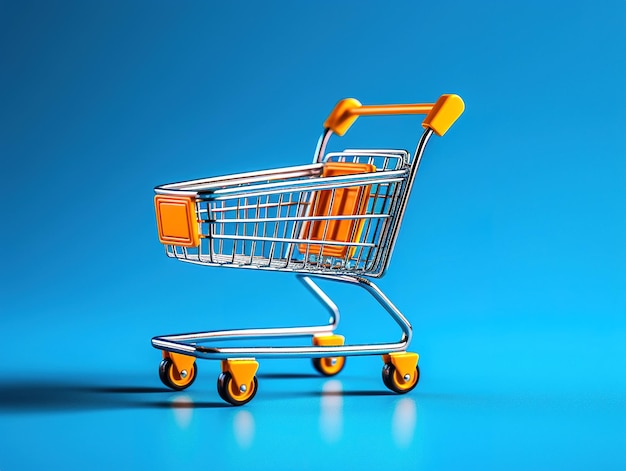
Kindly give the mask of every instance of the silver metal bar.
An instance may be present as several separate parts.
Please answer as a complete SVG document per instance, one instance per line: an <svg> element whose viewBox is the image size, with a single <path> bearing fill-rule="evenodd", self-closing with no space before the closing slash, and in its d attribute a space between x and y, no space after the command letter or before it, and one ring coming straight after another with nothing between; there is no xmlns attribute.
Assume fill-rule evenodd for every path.
<svg viewBox="0 0 626 471"><path fill-rule="evenodd" d="M254 172L263 175L258 177L238 178L239 174L191 181L159 186L155 188L155 193L166 195L181 195L194 196L200 193L212 196L217 195L236 194L240 191L247 191L250 187L256 191L268 190L282 187L286 188L306 186L316 186L322 181L326 184L333 185L337 183L346 182L346 186L352 186L360 181L366 184L368 180L380 178L402 178L402 170L396 170L388 171L384 177L378 172L329 177L324 177L321 181L319 177L324 164L317 164L308 166L290 167L280 174L279 169L267 172ZM249 173L240 175L251 175Z"/></svg>
<svg viewBox="0 0 626 471"><path fill-rule="evenodd" d="M181 194L180 191L191 191L195 192L202 188L210 189L215 188L220 188L225 185L241 185L270 180L311 177L320 175L324 164L313 164L279 168L214 177L193 180L161 185L155 187L156 194Z"/></svg>
<svg viewBox="0 0 626 471"><path fill-rule="evenodd" d="M268 235L268 226L269 226L267 222L268 216L268 209L265 205L269 202L269 195L266 195L265 199L265 203L259 206L261 210L264 210L266 221L263 227L263 237L267 237ZM261 246L261 250L262 254L266 254L266 247L267 242L265 241L264 240ZM274 224L275 227L278 224ZM270 252L270 257L271 255L271 250Z"/></svg>
<svg viewBox="0 0 626 471"><path fill-rule="evenodd" d="M317 245L317 250L319 250L317 255L321 258L323 258L325 242L327 241L327 234L329 227L328 220L324 225L323 233L321 238L322 239L318 241L322 243ZM336 195L336 188L331 191L330 199L326 216L330 216L332 212ZM313 224L309 225L312 229ZM309 240L311 234L309 231ZM343 243L338 245L344 245Z"/></svg>
<svg viewBox="0 0 626 471"><path fill-rule="evenodd" d="M350 284L356 285L364 289L381 305L400 327L403 333L402 337L399 343L405 343L407 347L412 338L412 328L410 323L399 310L376 285L376 284L364 277L344 275L340 276L328 275L314 275L315 277Z"/></svg>
<svg viewBox="0 0 626 471"><path fill-rule="evenodd" d="M252 236L253 238L251 243L250 256L250 263L252 263L253 259L256 249L257 238L258 232L258 224L255 223L253 227L253 232ZM260 198L257 198L257 204L255 214L255 218L251 218L253 219L257 219L258 221L259 215L259 208L258 203L259 205ZM250 219L248 219L248 222L251 223Z"/></svg>
<svg viewBox="0 0 626 471"><path fill-rule="evenodd" d="M232 263L234 263L236 254L237 244L237 240L239 239L233 238L232 255ZM235 214L239 217L239 212L240 200L238 197L237 202L237 206ZM235 233L237 234L239 233L238 228L239 228L239 224L235 223ZM229 238L224 236L226 235L224 234L220 236L220 239L227 239Z"/></svg>
<svg viewBox="0 0 626 471"><path fill-rule="evenodd" d="M308 336L318 333L329 332L333 330L327 325L320 326L300 327L274 328L262 328L234 329L219 331L214 331L164 336L156 337L166 341L179 342L190 344L206 343L218 339L234 340L245 339L253 339L287 337Z"/></svg>
<svg viewBox="0 0 626 471"><path fill-rule="evenodd" d="M259 257L251 264L244 263L243 260L236 259L234 263L228 256L222 262L218 257L216 262L211 262L207 260L201 260L197 258L186 258L176 257L179 261L187 263L200 265L226 268L256 270L265 271L277 271L293 273L305 273L312 276L321 275L326 275L371 276L372 270L369 265L361 267L350 266L344 266L336 264L327 263L308 263L301 259L276 259L270 264L268 257Z"/></svg>
<svg viewBox="0 0 626 471"><path fill-rule="evenodd" d="M335 330L339 322L340 316L339 309L329 296L312 280L310 276L300 275L296 275L296 277L327 309L330 315L329 324L332 328L331 331Z"/></svg>
<svg viewBox="0 0 626 471"><path fill-rule="evenodd" d="M405 214L408 201L422 157L427 144L433 132L430 128L426 128L423 133L417 145L413 161L411 163L411 167L408 179L407 186L402 193L401 202L399 206L399 211L390 232L392 236L390 241L388 250L383 251L383 258L381 262L380 277L384 272L389 264L393 250L394 250L399 228Z"/></svg>
<svg viewBox="0 0 626 471"><path fill-rule="evenodd" d="M319 203L319 199L316 192L311 192L310 194L311 202L309 206L307 206L305 214L315 214ZM303 255L305 261L308 266L311 260L310 255L310 244L306 244L305 252ZM303 224L302 236L304 233L304 228L307 227L306 231L307 233L307 239L311 239L312 234L313 230L313 224L309 222L308 227Z"/></svg>
<svg viewBox="0 0 626 471"><path fill-rule="evenodd" d="M223 239L219 239L219 253L223 253ZM224 233L224 228L223 223L224 225L223 221L221 224L222 224L221 228L220 235ZM224 207L225 203L226 202L222 201L222 208ZM224 214L220 215L222 220L223 220L223 215Z"/></svg>
<svg viewBox="0 0 626 471"><path fill-rule="evenodd" d="M326 357L380 355L396 352L406 351L407 342L368 344L359 344L330 347L305 346L297 347L236 347L214 348L198 346L192 346L179 342L175 342L163 337L154 337L151 344L156 348L177 353L181 353L199 358L216 360L244 358L267 358L271 357L292 358L322 358Z"/></svg>
<svg viewBox="0 0 626 471"><path fill-rule="evenodd" d="M363 232L364 230L364 240L374 240L375 235L377 230L381 223L385 223L381 220L387 218L376 218L376 222L374 226L374 233L369 232L372 230L372 218L371 218L364 222ZM374 213L379 196L381 185L377 185L373 194L373 196L370 192L370 197L366 204L372 205L371 212ZM363 259L365 251L364 249L359 251L359 255L357 261L357 267ZM365 257L365 261L371 259L372 251L376 248L369 248Z"/></svg>
<svg viewBox="0 0 626 471"><path fill-rule="evenodd" d="M274 208L278 206L288 206L292 205L293 206L297 205L297 203L286 203L282 204L278 203L264 203L259 206L262 208ZM223 206L222 208L217 208L213 209L214 213L233 211L233 207L229 207ZM256 204L252 206L240 206L240 208L247 209L256 208ZM236 198L230 198L228 199L221 199L222 203L225 204L225 202ZM269 198L270 194L266 194L265 196ZM229 221L233 221L230 218Z"/></svg>
<svg viewBox="0 0 626 471"><path fill-rule="evenodd" d="M238 223L242 222L253 223L278 222L303 221L328 220L335 220L374 219L387 219L391 217L389 214L366 214L362 215L348 215L344 216L340 215L332 216L312 216L290 217L261 218L239 219L229 219L228 223ZM209 219L203 219L198 221L204 223L215 223Z"/></svg>
<svg viewBox="0 0 626 471"><path fill-rule="evenodd" d="M285 245L284 241L281 245L281 252L285 252L285 266L289 265L289 261L292 256L295 244L289 242L285 250ZM292 204L293 193L289 193L289 206L279 207L279 214L282 214L281 210L286 207L288 215L293 206ZM293 224L291 229L290 238L295 239L296 237L297 224ZM300 191L298 199L298 205L295 210L298 210L302 201L305 193ZM283 237L286 238L289 227L289 224L283 224Z"/></svg>
<svg viewBox="0 0 626 471"><path fill-rule="evenodd" d="M272 241L270 245L269 250L268 262L271 266L272 261L274 260L275 256L274 256L276 248L276 242ZM278 232L279 225L275 223L274 228L273 236L275 239Z"/></svg>
<svg viewBox="0 0 626 471"><path fill-rule="evenodd" d="M263 238L260 236L256 237L252 236L234 235L221 235L213 237L216 239L243 241L260 241L264 240L268 242L274 241L279 242L299 244L327 245L344 246L354 246L373 247L374 243L346 242L342 241L306 239L298 238ZM201 238L209 238L209 236L202 235Z"/></svg>
<svg viewBox="0 0 626 471"><path fill-rule="evenodd" d="M341 152L334 152L326 154L323 160L324 162L331 161L336 158L344 160L347 155L351 155L354 157L362 156L384 158L383 162L382 170L398 170L408 165L409 159L409 155L406 150L394 149L346 149ZM396 162L396 165L391 169L388 165L388 161L393 158ZM377 172L382 169L377 168Z"/></svg>
<svg viewBox="0 0 626 471"><path fill-rule="evenodd" d="M312 191L323 190L329 190L335 188L344 188L370 185L379 181L401 181L406 178L406 171L400 170L401 171L376 172L327 177L321 177L313 179L290 181L284 181L257 185L246 187L232 187L216 190L209 193L202 192L198 195L203 199L211 200L228 199L238 196L256 196L296 191L308 190Z"/></svg>
<svg viewBox="0 0 626 471"><path fill-rule="evenodd" d="M325 128L320 137L318 141L314 155L313 161L318 163L322 161L328 141L333 133L331 129Z"/></svg>

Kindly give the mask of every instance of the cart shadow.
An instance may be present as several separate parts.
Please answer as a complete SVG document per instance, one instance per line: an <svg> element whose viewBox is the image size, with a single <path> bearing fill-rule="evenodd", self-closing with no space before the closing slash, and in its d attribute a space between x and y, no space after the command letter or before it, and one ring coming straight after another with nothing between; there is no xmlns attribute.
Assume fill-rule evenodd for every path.
<svg viewBox="0 0 626 471"><path fill-rule="evenodd" d="M99 386L86 386L82 388L82 389L88 392L98 393L102 393L104 394L109 393L130 394L153 393L161 393L169 390L165 388L161 387L121 387Z"/></svg>
<svg viewBox="0 0 626 471"><path fill-rule="evenodd" d="M147 409L206 409L229 408L233 406L221 401L198 401L188 395L182 395L165 387L126 385L98 384L40 379L42 380L0 381L0 413L35 413L74 412L104 410ZM332 396L349 397L359 397L395 395L391 392L382 390L347 390L332 391L311 390L276 394L274 399L279 400L301 397L311 397L320 398ZM320 375L301 373L265 373L257 376L263 380L320 379Z"/></svg>
<svg viewBox="0 0 626 471"><path fill-rule="evenodd" d="M67 383L52 381L25 381L21 382L0 382L0 413L61 412L126 409L194 409L232 407L222 402L196 401L187 396L185 401L180 401L177 394L173 400L169 399L173 393L169 389L162 387L124 386L91 385Z"/></svg>

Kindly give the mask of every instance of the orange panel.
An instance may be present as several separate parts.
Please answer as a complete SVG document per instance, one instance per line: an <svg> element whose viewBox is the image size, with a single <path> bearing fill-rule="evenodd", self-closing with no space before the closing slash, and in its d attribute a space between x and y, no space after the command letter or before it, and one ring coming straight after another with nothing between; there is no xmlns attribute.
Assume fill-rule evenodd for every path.
<svg viewBox="0 0 626 471"><path fill-rule="evenodd" d="M318 346L340 346L344 345L345 337L340 335L330 335L323 334L319 335L314 335L312 341L313 345Z"/></svg>
<svg viewBox="0 0 626 471"><path fill-rule="evenodd" d="M314 217L360 215L365 214L370 193L370 186L356 186L345 188L334 189L335 194L332 198L333 190L324 190L316 193L312 200L314 213L309 215ZM364 223L364 219L345 219L341 220L318 220L305 223L300 237L306 239L331 241L336 242L357 242L360 238ZM375 172L375 166L368 164L341 162L327 162L324 167L322 177L328 177ZM325 245L299 244L299 251L304 254L308 249L310 254L335 257L344 258L350 248L350 257L356 252L356 247L352 247L333 245Z"/></svg>
<svg viewBox="0 0 626 471"><path fill-rule="evenodd" d="M193 197L171 196L157 195L155 198L155 206L159 235L159 239L162 244L168 244L185 247L195 247L199 245L199 241L198 226L195 211L195 201Z"/></svg>

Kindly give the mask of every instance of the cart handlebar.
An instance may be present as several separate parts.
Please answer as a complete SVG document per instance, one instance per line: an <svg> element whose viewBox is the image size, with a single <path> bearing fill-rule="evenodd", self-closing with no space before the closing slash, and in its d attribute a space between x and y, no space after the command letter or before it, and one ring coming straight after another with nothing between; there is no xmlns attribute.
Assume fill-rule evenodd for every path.
<svg viewBox="0 0 626 471"><path fill-rule="evenodd" d="M464 103L460 96L453 94L444 94L433 104L407 104L385 105L362 105L358 100L351 98L341 100L337 104L324 123L324 127L342 137L359 116L410 114L423 114L427 116L422 123L422 127L432 129L438 136L443 136L463 112L465 107Z"/></svg>

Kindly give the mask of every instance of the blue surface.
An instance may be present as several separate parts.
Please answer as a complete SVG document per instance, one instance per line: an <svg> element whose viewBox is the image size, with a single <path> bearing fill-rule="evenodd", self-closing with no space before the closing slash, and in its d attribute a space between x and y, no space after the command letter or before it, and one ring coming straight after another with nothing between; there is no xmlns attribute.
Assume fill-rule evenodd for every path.
<svg viewBox="0 0 626 471"><path fill-rule="evenodd" d="M217 469L318 469L325 463L350 469L528 469L626 469L626 135L626 4L622 2L527 2L513 6L491 2L406 2L384 7L372 3L158 4L147 2L4 2L0 2L0 169L2 180L0 319L4 371L0 378L0 470L51 469L162 469L206 466ZM450 91L465 98L466 112L448 134L429 143L389 271L379 284L413 323L422 376L418 389L403 397L389 394L380 380L380 358L350 358L343 373L332 379L317 377L307 360L262 361L257 398L244 408L226 407L214 390L219 364L201 361L197 383L183 393L168 392L157 377L159 354L148 342L153 335L210 329L319 323L327 316L290 275L188 266L165 258L156 236L151 189L159 183L310 162L323 119L339 99L352 95L367 104L432 101ZM353 342L395 340L400 332L369 298L354 288L327 286L344 312L340 332ZM361 119L334 147L413 147L420 130L419 119Z"/></svg>

